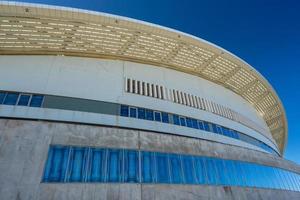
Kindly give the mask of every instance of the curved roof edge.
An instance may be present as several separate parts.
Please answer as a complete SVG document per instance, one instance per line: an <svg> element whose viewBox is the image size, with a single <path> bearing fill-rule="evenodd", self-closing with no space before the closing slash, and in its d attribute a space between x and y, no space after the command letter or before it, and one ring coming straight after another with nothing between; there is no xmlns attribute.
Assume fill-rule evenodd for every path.
<svg viewBox="0 0 300 200"><path fill-rule="evenodd" d="M0 54L40 54L69 55L93 57L104 57L153 64L174 69L199 76L223 86L240 95L250 103L264 119L282 155L287 142L288 130L287 120L284 108L276 92L266 79L255 69L245 61L226 50L214 44L192 35L158 25L134 19L98 12L79 9L38 4L3 1L0 4Z"/></svg>

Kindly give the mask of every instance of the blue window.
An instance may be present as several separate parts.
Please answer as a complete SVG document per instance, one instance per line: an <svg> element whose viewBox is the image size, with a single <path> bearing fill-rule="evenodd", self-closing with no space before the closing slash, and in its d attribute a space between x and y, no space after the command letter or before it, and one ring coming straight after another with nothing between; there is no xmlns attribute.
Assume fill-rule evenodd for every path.
<svg viewBox="0 0 300 200"><path fill-rule="evenodd" d="M49 152L44 171L43 182L92 182L141 183L161 183L184 184L197 184L226 185L244 187L253 187L281 189L296 191L300 191L300 179L298 174L282 169L240 161L227 160L197 156L162 153L150 152L141 152L137 150L109 149L82 147L58 146L50 146Z"/></svg>
<svg viewBox="0 0 300 200"><path fill-rule="evenodd" d="M212 124L212 129L214 133L218 133L217 131L217 127L216 124Z"/></svg>
<svg viewBox="0 0 300 200"><path fill-rule="evenodd" d="M2 104L5 98L6 94L6 92L1 92L0 90L0 104Z"/></svg>
<svg viewBox="0 0 300 200"><path fill-rule="evenodd" d="M142 178L142 182L147 183L154 183L156 178L155 173L155 160L154 153L152 152L141 152L141 164Z"/></svg>
<svg viewBox="0 0 300 200"><path fill-rule="evenodd" d="M220 126L217 126L217 133L221 135L223 135L222 130Z"/></svg>
<svg viewBox="0 0 300 200"><path fill-rule="evenodd" d="M184 117L180 117L180 125L182 126L186 126L186 121Z"/></svg>
<svg viewBox="0 0 300 200"><path fill-rule="evenodd" d="M176 125L180 125L179 116L174 114L173 115L173 123Z"/></svg>
<svg viewBox="0 0 300 200"><path fill-rule="evenodd" d="M4 100L3 104L8 105L16 105L18 99L19 93L14 93L8 92Z"/></svg>
<svg viewBox="0 0 300 200"><path fill-rule="evenodd" d="M205 157L206 161L207 167L206 165L207 172L208 184L216 185L218 183L218 179L217 172L215 166L214 159L210 158L206 158Z"/></svg>
<svg viewBox="0 0 300 200"><path fill-rule="evenodd" d="M30 104L31 107L41 107L42 105L43 100L44 96L42 95L32 95L32 96Z"/></svg>
<svg viewBox="0 0 300 200"><path fill-rule="evenodd" d="M30 95L21 94L19 98L18 105L24 106L28 106L29 101L30 99Z"/></svg>
<svg viewBox="0 0 300 200"><path fill-rule="evenodd" d="M122 151L120 150L116 150L110 149L109 151L108 149L107 168L107 181L110 182L121 182L122 178L121 167L122 167L121 162L122 164Z"/></svg>
<svg viewBox="0 0 300 200"><path fill-rule="evenodd" d="M48 182L65 182L67 179L66 174L67 176L67 168L69 157L70 147L65 147L58 146L54 147L51 147L48 154L48 157L44 173L44 176L43 181Z"/></svg>
<svg viewBox="0 0 300 200"><path fill-rule="evenodd" d="M147 109L146 110L146 119L149 120L153 121L154 119L154 115L153 110Z"/></svg>
<svg viewBox="0 0 300 200"><path fill-rule="evenodd" d="M196 119L192 119L192 124L193 128L198 129L199 129L197 120Z"/></svg>
<svg viewBox="0 0 300 200"><path fill-rule="evenodd" d="M194 171L193 157L191 156L181 156L182 160L182 161L184 176L185 183L190 184L195 184L196 182Z"/></svg>
<svg viewBox="0 0 300 200"><path fill-rule="evenodd" d="M199 129L204 130L205 130L204 127L204 125L202 121L198 121Z"/></svg>
<svg viewBox="0 0 300 200"><path fill-rule="evenodd" d="M121 105L120 114L121 116L128 117L129 113L129 106L123 105Z"/></svg>
<svg viewBox="0 0 300 200"><path fill-rule="evenodd" d="M204 159L201 157L194 157L195 174L196 178L197 178L197 182L200 184L206 184L207 182L206 168L205 168L206 166L205 159Z"/></svg>
<svg viewBox="0 0 300 200"><path fill-rule="evenodd" d="M170 154L169 157L170 161L171 177L172 183L178 184L179 183L183 183L182 167L181 164L180 156L175 154Z"/></svg>
<svg viewBox="0 0 300 200"><path fill-rule="evenodd" d="M125 150L124 156L125 154L124 161L124 172L125 170L124 177L124 182L132 182L136 183L139 182L139 155L137 151L129 150Z"/></svg>
<svg viewBox="0 0 300 200"><path fill-rule="evenodd" d="M138 118L141 119L145 119L145 109L143 108L138 108Z"/></svg>
<svg viewBox="0 0 300 200"><path fill-rule="evenodd" d="M160 183L170 183L169 168L168 162L168 158L167 154L160 153L156 153L156 161L157 177L157 181Z"/></svg>
<svg viewBox="0 0 300 200"><path fill-rule="evenodd" d="M85 180L85 176L84 172L86 171L85 166L86 168L86 163L87 153L88 153L86 148L79 147L75 147L74 149L73 147L71 152L72 152L69 165L70 165L70 182L82 182Z"/></svg>
<svg viewBox="0 0 300 200"><path fill-rule="evenodd" d="M188 127L192 128L193 127L192 124L192 119L190 118L186 118L186 122L187 126Z"/></svg>
<svg viewBox="0 0 300 200"><path fill-rule="evenodd" d="M90 182L104 182L105 178L105 171L104 169L106 158L105 150L103 149L98 149L92 148L94 149L91 149L89 158L91 159L89 161L90 165L90 169L88 172L87 181Z"/></svg>
<svg viewBox="0 0 300 200"><path fill-rule="evenodd" d="M214 159L215 164L217 173L218 175L218 183L222 185L226 185L227 178L226 174L227 175L226 171L224 167L223 161L220 159Z"/></svg>
<svg viewBox="0 0 300 200"><path fill-rule="evenodd" d="M136 118L137 116L137 108L132 107L131 106L129 110L130 112L129 116L132 118Z"/></svg>
<svg viewBox="0 0 300 200"><path fill-rule="evenodd" d="M169 118L168 113L162 112L162 122L165 123L169 123Z"/></svg>
<svg viewBox="0 0 300 200"><path fill-rule="evenodd" d="M208 122L204 121L203 124L204 122L204 127L205 131L206 131L210 132L211 130L210 131L210 126Z"/></svg>
<svg viewBox="0 0 300 200"><path fill-rule="evenodd" d="M155 121L161 122L161 113L156 111L155 110L154 115Z"/></svg>

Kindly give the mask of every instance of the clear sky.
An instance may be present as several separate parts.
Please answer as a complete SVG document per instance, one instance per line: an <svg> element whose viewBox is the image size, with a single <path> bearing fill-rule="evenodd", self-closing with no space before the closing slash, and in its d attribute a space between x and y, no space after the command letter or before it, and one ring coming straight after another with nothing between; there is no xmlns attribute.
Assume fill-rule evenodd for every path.
<svg viewBox="0 0 300 200"><path fill-rule="evenodd" d="M287 114L289 130L288 143L284 157L300 164L300 128L300 109L299 105L300 101L300 71L300 1L296 0L216 0L102 0L27 0L23 2L43 3L91 10L105 12L133 18L176 29L191 34L209 41L222 47L240 57L246 61L259 71L271 84L277 92L284 105Z"/></svg>

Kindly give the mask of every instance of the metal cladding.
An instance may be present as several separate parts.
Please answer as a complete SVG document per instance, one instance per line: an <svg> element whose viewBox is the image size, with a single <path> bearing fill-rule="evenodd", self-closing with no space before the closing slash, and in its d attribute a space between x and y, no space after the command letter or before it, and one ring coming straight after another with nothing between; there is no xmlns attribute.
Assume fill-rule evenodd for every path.
<svg viewBox="0 0 300 200"><path fill-rule="evenodd" d="M173 69L198 76L223 86L241 96L250 103L265 120L282 154L283 153L287 138L287 122L283 105L271 85L252 67L241 59L221 48L206 41L187 34L163 27L127 18L95 12L70 8L10 2L0 2L0 54L5 55L60 55L86 57L105 58L131 61L141 63L145 63Z"/></svg>

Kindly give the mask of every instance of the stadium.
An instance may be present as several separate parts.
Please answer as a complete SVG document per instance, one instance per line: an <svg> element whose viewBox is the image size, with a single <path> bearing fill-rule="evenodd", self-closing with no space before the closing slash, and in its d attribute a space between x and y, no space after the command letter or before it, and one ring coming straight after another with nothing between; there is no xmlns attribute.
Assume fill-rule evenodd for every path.
<svg viewBox="0 0 300 200"><path fill-rule="evenodd" d="M264 77L246 62L222 48L194 36L165 27L133 19L98 12L62 7L1 1L0 7L0 200L17 199L125 199L131 200L173 199L300 199L300 166L283 158L288 136L288 126L284 108L276 92Z"/></svg>

